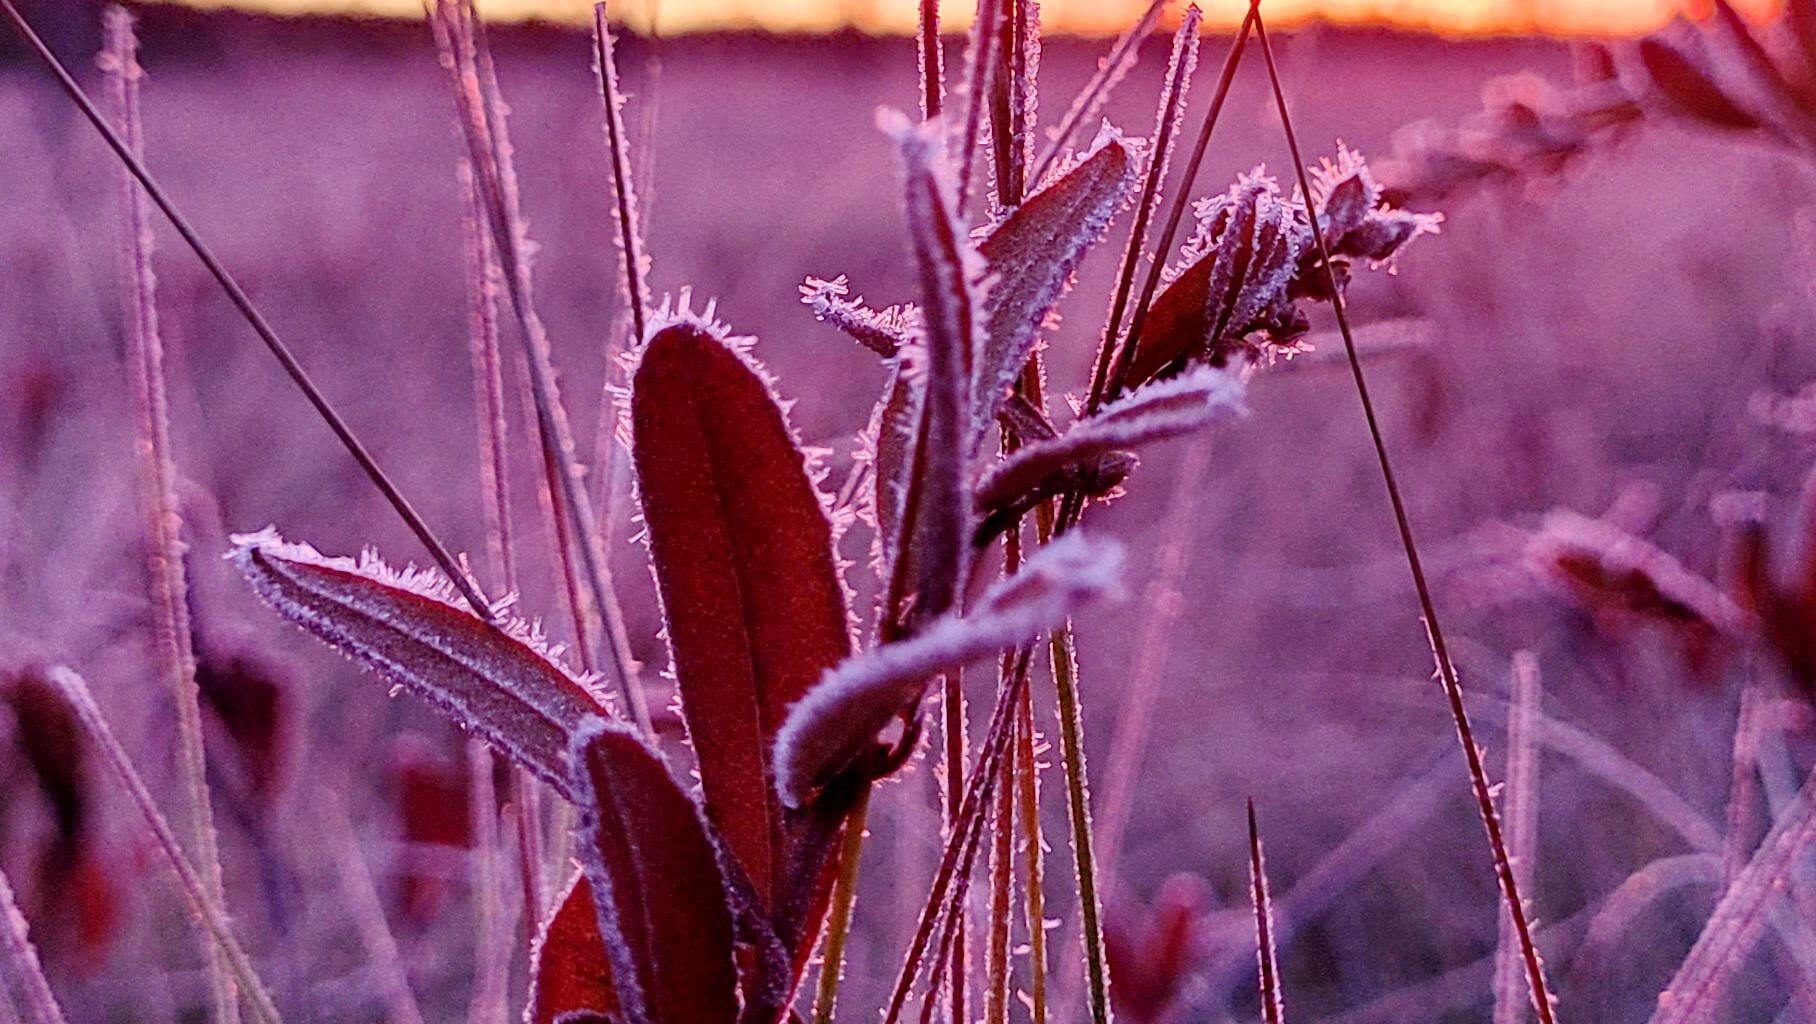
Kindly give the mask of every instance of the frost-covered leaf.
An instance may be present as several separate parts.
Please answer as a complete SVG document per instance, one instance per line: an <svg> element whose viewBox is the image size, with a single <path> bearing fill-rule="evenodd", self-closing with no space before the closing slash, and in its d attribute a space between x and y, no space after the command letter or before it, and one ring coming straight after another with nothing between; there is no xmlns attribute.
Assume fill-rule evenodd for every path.
<svg viewBox="0 0 1816 1024"><path fill-rule="evenodd" d="M1312 203L1317 208L1331 258L1328 275L1318 251L1302 196L1282 198L1275 183L1259 169L1241 178L1228 192L1196 203L1197 227L1143 320L1139 341L1124 382L1133 386L1197 360L1221 367L1239 352L1252 358L1281 351L1297 351L1296 341L1310 326L1299 302L1330 299L1331 276L1344 288L1355 260L1377 267L1391 262L1412 239L1438 231L1441 215L1414 213L1382 205L1383 192L1360 155L1341 146L1336 157L1313 171Z"/></svg>
<svg viewBox="0 0 1816 1024"><path fill-rule="evenodd" d="M906 503L913 464L914 442L920 416L922 348L917 344L903 349L892 364L890 381L873 414L870 430L874 439L873 500L880 544L882 575L887 576L888 567L894 565L901 536L902 515Z"/></svg>
<svg viewBox="0 0 1816 1024"><path fill-rule="evenodd" d="M1120 546L1074 533L1056 540L1029 559L1020 573L991 587L968 615L944 615L915 636L854 657L830 672L793 708L776 744L776 772L781 798L789 806L803 805L873 747L891 722L916 706L929 682L939 673L980 660L1062 624L1075 609L1114 590L1121 562Z"/></svg>
<svg viewBox="0 0 1816 1024"><path fill-rule="evenodd" d="M1071 286L1084 253L1104 235L1116 213L1126 204L1136 179L1136 163L1131 146L1112 130L1105 130L1088 153L1067 172L1031 196L980 242L979 249L994 280L985 306L986 329L974 376L973 453L994 420L997 406L1019 376L1053 307Z"/></svg>
<svg viewBox="0 0 1816 1024"><path fill-rule="evenodd" d="M835 569L831 527L802 450L759 369L715 325L684 318L657 329L639 355L631 386L630 415L637 483L684 715L699 766L707 813L767 906L778 885L787 842L775 798L768 753L789 707L851 650L844 594Z"/></svg>
<svg viewBox="0 0 1816 1024"><path fill-rule="evenodd" d="M1320 210L1320 225L1325 234L1325 242L1335 251L1350 233L1362 227L1365 219L1380 203L1383 191L1360 156L1339 142L1336 159L1325 159L1310 172L1315 206Z"/></svg>
<svg viewBox="0 0 1816 1024"><path fill-rule="evenodd" d="M531 948L529 1005L524 1018L527 1024L577 1024L595 1018L601 1021L615 1019L620 1012L590 886L583 873L576 873L557 901L555 908L541 925Z"/></svg>
<svg viewBox="0 0 1816 1024"><path fill-rule="evenodd" d="M1277 184L1258 169L1240 179L1227 193L1197 204L1198 227L1183 251L1184 269L1175 272L1148 312L1128 377L1130 384L1147 380L1182 358L1203 357L1220 363L1219 343L1250 330L1259 321L1282 312L1302 255L1311 247L1310 230L1279 194Z"/></svg>
<svg viewBox="0 0 1816 1024"><path fill-rule="evenodd" d="M1151 442L1189 433L1224 417L1240 413L1243 407L1244 387L1236 375L1207 367L1175 379L1145 386L1051 439L1028 444L994 465L979 480L974 494L980 515L987 519L1000 512L1024 508L1028 495L1046 496L1052 492L1051 482L1097 465L1102 458Z"/></svg>
<svg viewBox="0 0 1816 1024"><path fill-rule="evenodd" d="M909 559L907 576L914 599L907 631L953 606L965 571L970 505L964 478L970 439L972 376L980 347L984 297L982 265L956 214L953 189L944 160L945 138L939 122L912 126L900 112L884 111L878 124L897 141L902 159L911 252L922 297L925 355L920 418L909 485L910 505L903 510L903 526L908 542L898 556ZM894 616L900 609L887 609L885 615Z"/></svg>
<svg viewBox="0 0 1816 1024"><path fill-rule="evenodd" d="M1720 635L1735 635L1747 629L1750 616L1711 583L1656 546L1605 521L1563 511L1551 513L1528 543L1527 558L1533 570L1552 580L1589 612L1641 618L1676 628L1693 628Z"/></svg>
<svg viewBox="0 0 1816 1024"><path fill-rule="evenodd" d="M734 1024L739 1006L731 901L714 842L698 807L674 779L660 754L627 727L594 719L578 729L571 747L573 783L581 811L576 828L577 852L590 887L611 978L624 1019L631 1024Z"/></svg>
<svg viewBox="0 0 1816 1024"><path fill-rule="evenodd" d="M865 305L862 298L848 299L849 285L846 277L841 275L829 280L809 276L799 288L803 303L809 306L816 319L834 326L861 344L884 357L892 357L917 337L920 330L920 313L913 305L897 305L878 310Z"/></svg>
<svg viewBox="0 0 1816 1024"><path fill-rule="evenodd" d="M280 613L386 679L425 698L519 764L568 794L566 749L573 731L585 720L608 712L588 686L556 663L534 632L520 624L493 627L452 602L459 599L441 575L416 570L394 571L369 554L359 560L325 557L306 545L287 544L272 530L235 537L231 557L261 598Z"/></svg>

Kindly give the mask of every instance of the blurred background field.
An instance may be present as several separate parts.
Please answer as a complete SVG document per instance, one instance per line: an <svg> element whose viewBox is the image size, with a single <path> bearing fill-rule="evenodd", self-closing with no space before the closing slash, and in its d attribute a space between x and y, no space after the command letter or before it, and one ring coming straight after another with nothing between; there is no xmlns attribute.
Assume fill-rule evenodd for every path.
<svg viewBox="0 0 1816 1024"><path fill-rule="evenodd" d="M1814 376L1811 186L1806 168L1765 148L1654 125L1593 152L1565 173L1446 198L1444 230L1352 293L1359 322L1420 320L1421 346L1377 358L1372 377L1472 699L1497 766L1511 655L1535 652L1550 714L1592 734L1720 830L1740 686L1767 671L1747 658L1692 671L1669 635L1623 631L1570 609L1524 568L1521 534L1552 508L1636 516L1639 530L1703 574L1722 575L1721 497L1757 492L1772 520L1788 520L1808 459L1807 440L1765 422L1761 397L1794 392ZM1257 379L1246 422L1149 455L1129 496L1097 519L1132 545L1131 599L1080 625L1091 754L1104 765L1144 623L1166 614L1164 672L1112 907L1127 920L1176 871L1206 880L1212 913L1182 1020L1252 1016L1242 800L1262 808L1277 893L1286 893L1351 836L1378 836L1378 857L1300 919L1281 953L1297 1020L1485 1020L1495 927L1493 883L1347 371L1315 358ZM451 104L421 25L335 20L300 22L150 8L143 19L149 163L427 516L462 550L482 551ZM281 999L317 1020L381 1020L385 1009L340 885L346 869L321 797L341 795L431 1020L462 1015L471 957L461 856L404 844L414 766L460 763L455 732L276 621L220 560L227 534L272 524L333 554L371 544L395 562L422 557L173 236L163 233L159 273L197 619L205 651L254 656L283 684L277 743L260 785L223 730L209 737L222 783L228 891ZM813 319L796 294L803 277L844 275L875 304L911 299L894 162L873 111L916 102L912 43L850 34L819 37L711 35L625 40L620 55L643 156L654 289L709 298L778 376L803 436L831 449L836 480L885 377L873 356ZM123 347L116 173L101 143L6 39L0 88L0 665L67 660L83 668L163 792L174 794L169 719L150 664ZM581 439L599 438L617 303L609 183L585 34L522 26L493 34L537 255L537 286ZM1584 915L1642 864L1686 849L1682 838L1576 752L1545 751L1534 902L1572 1019L1640 1022L1709 909L1710 890L1692 888L1649 910L1634 940L1579 961ZM32 884L51 820L12 728L0 726L0 863L19 883L74 1020L190 1020L202 981L173 896L114 788L96 779L112 937L82 942L73 890ZM1521 70L1568 82L1572 51L1559 40L1469 40L1310 26L1281 39L1280 55L1305 145L1385 156L1400 125L1476 111L1485 82ZM847 996L854 1020L885 993L939 847L930 772L923 766L879 796ZM1289 170L1259 63L1240 73L1198 190L1213 193L1256 164ZM1056 382L1082 380L1126 223L1084 268L1050 352ZM634 522L620 521L613 543L639 656L663 662ZM1101 40L1049 39L1039 84L1048 117L1063 109L1104 48ZM1132 135L1149 133L1165 44L1156 39L1107 114ZM519 606L560 634L566 621L547 567L534 567ZM1734 1020L1771 1020L1784 989L1762 963ZM1178 537L1188 565L1178 593L1144 592L1168 537ZM516 452L526 544L541 544L531 457ZM1064 848L1053 859L1054 914L1070 915ZM1188 443L1206 446L1201 477L1178 479ZM1211 37L1200 81L1208 84L1225 40Z"/></svg>

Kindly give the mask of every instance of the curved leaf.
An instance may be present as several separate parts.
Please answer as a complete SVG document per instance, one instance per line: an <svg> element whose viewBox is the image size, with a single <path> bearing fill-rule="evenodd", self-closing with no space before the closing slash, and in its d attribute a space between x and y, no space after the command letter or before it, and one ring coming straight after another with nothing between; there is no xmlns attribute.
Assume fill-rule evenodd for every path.
<svg viewBox="0 0 1816 1024"><path fill-rule="evenodd" d="M989 468L979 480L974 493L980 512L987 516L1000 510L1020 507L1026 495L1043 493L1047 481L1096 465L1103 457L1150 442L1188 433L1242 409L1244 388L1238 376L1207 367L1173 380L1147 385L1051 439L1029 443Z"/></svg>
<svg viewBox="0 0 1816 1024"><path fill-rule="evenodd" d="M878 122L899 144L904 173L907 218L913 261L921 289L925 355L921 407L902 525L907 539L897 557L910 560L906 566L891 567L894 575L909 581L914 599L902 632L913 633L920 624L945 612L955 603L966 565L970 507L964 484L971 430L972 376L981 346L981 314L985 306L982 263L959 222L944 158L945 138L938 122L914 126L899 112L885 111ZM884 614L892 621L903 609L887 607Z"/></svg>
<svg viewBox="0 0 1816 1024"><path fill-rule="evenodd" d="M575 789L582 810L576 828L577 848L597 912L597 923L620 1008L629 1024L733 1024L739 1008L731 903L715 844L695 803L673 778L660 754L629 728L595 719L578 729L571 747Z"/></svg>
<svg viewBox="0 0 1816 1024"><path fill-rule="evenodd" d="M423 697L519 764L569 795L566 750L573 730L589 718L608 713L604 704L583 682L553 661L534 632L521 624L493 627L452 602L459 599L441 575L417 570L394 571L369 554L359 560L323 557L310 546L287 544L272 530L233 537L232 559L260 597L281 614L382 677Z"/></svg>
<svg viewBox="0 0 1816 1024"><path fill-rule="evenodd" d="M852 658L830 672L792 711L775 745L777 784L784 803L800 807L859 760L891 722L919 701L927 684L939 673L971 663L1058 626L1078 607L1113 591L1121 562L1121 547L1074 533L1053 541L1028 560L1020 573L991 587L968 616L944 615L916 636Z"/></svg>
<svg viewBox="0 0 1816 1024"><path fill-rule="evenodd" d="M775 803L768 751L790 705L851 649L844 594L834 565L831 528L799 445L762 375L718 328L702 321L680 320L658 329L644 347L633 378L630 408L638 488L689 735L698 758L707 812L767 907L786 863L781 815Z"/></svg>

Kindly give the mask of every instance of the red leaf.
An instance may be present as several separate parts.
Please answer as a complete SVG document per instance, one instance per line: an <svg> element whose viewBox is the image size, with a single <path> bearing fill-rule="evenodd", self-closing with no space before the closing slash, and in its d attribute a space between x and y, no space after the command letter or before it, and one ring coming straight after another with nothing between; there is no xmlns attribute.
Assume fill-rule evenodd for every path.
<svg viewBox="0 0 1816 1024"><path fill-rule="evenodd" d="M906 542L896 556L907 565L891 567L892 577L912 582L906 593L892 585L891 602L914 595L905 624L894 621L905 612L901 606L884 609L889 633L911 633L955 604L967 564L970 509L964 478L973 436L972 376L982 346L983 264L967 237L955 209L952 185L944 157L946 139L938 123L913 125L899 112L883 111L878 124L898 142L903 164L907 219L914 267L921 288L925 354L921 407L903 518Z"/></svg>
<svg viewBox="0 0 1816 1024"><path fill-rule="evenodd" d="M1144 318L1140 341L1129 366L1127 379L1130 386L1136 386L1153 378L1174 362L1201 349L1213 329L1209 308L1211 279L1215 261L1203 258L1185 270L1158 294Z"/></svg>
<svg viewBox="0 0 1816 1024"><path fill-rule="evenodd" d="M531 981L530 1004L525 1016L526 1024L584 1024L590 1016L606 1021L620 1012L600 931L591 888L583 873L574 875L552 914L543 922L531 951Z"/></svg>
<svg viewBox="0 0 1816 1024"><path fill-rule="evenodd" d="M638 485L689 735L698 758L707 814L736 856L764 905L769 906L782 879L786 843L772 783L768 749L789 708L829 668L851 652L845 601L833 559L831 529L800 447L763 377L715 326L685 319L657 330L641 353L632 386L631 414Z"/></svg>
<svg viewBox="0 0 1816 1024"><path fill-rule="evenodd" d="M626 1020L634 1024L730 1024L738 1017L739 1003L731 901L715 845L695 803L673 778L661 755L630 729L598 719L579 729L573 744L574 786L582 811L577 828L580 859L591 887L610 975Z"/></svg>

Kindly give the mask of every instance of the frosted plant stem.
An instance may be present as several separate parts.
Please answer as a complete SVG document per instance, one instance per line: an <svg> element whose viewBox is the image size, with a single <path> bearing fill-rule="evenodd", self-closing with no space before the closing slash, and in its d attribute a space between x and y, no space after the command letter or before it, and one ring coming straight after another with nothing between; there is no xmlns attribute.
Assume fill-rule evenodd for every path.
<svg viewBox="0 0 1816 1024"><path fill-rule="evenodd" d="M1509 852L1520 883L1530 888L1536 868L1539 758L1534 734L1542 697L1537 659L1530 651L1522 650L1513 655L1511 701L1506 732L1507 746L1506 786L1504 792ZM1493 1024L1523 1024L1526 1019L1525 983L1522 974L1522 956L1509 914L1501 914L1495 967Z"/></svg>
<svg viewBox="0 0 1816 1024"><path fill-rule="evenodd" d="M462 229L469 296L469 338L475 406L479 413L478 436L483 514L488 549L495 573L507 594L518 590L509 488L508 423L504 400L503 363L497 325L495 257L483 227L484 219L471 162L463 158L457 166L463 201ZM476 991L468 1017L475 1023L503 1020L508 958L496 956L499 949L508 949L508 937L500 935L496 861L498 836L491 798L493 755L483 744L467 743L469 768L475 783L474 800L470 808L476 841L474 862L475 910ZM537 920L540 886L533 828L526 828L522 813L514 816L519 853L521 894L529 920ZM518 791L525 800L536 794L534 778L520 768L512 772ZM478 784L483 776L487 798L479 800Z"/></svg>
<svg viewBox="0 0 1816 1024"><path fill-rule="evenodd" d="M21 1024L65 1024L66 1020L50 988L35 949L29 939L27 924L17 905L13 891L4 872L0 870L0 1020L7 1019L6 1014L16 1007Z"/></svg>
<svg viewBox="0 0 1816 1024"><path fill-rule="evenodd" d="M1764 708L1771 701L1767 692L1757 684L1752 684L1742 691L1732 750L1730 791L1722 851L1722 889L1726 889L1745 865L1748 855L1749 830L1756 818L1755 806L1760 797L1758 777L1759 743Z"/></svg>
<svg viewBox="0 0 1816 1024"><path fill-rule="evenodd" d="M944 93L943 78L943 60L941 48L939 6L938 0L919 0L919 13L917 37L921 90L921 109L923 120L930 120L940 115Z"/></svg>
<svg viewBox="0 0 1816 1024"><path fill-rule="evenodd" d="M1026 928L1029 936L1030 1016L1032 1024L1046 1024L1048 1015L1047 968L1048 960L1043 882L1044 874L1044 842L1040 820L1037 748L1031 688L1024 687L1017 701L1016 759L1018 788L1018 806L1023 835L1025 871Z"/></svg>
<svg viewBox="0 0 1816 1024"><path fill-rule="evenodd" d="M1365 377L1330 254L1318 216L1308 217L1356 388L1392 509L1405 557L1417 593L1438 677L1448 702L1488 840L1498 881L1521 948L1531 1000L1541 1024L1555 1024L1555 1011L1516 876L1508 854L1481 751L1476 742L1464 702L1462 689L1447 647L1410 522ZM1255 31L1263 52L1277 109L1303 196L1309 201L1314 194L1295 134L1274 55L1258 4L1251 8Z"/></svg>
<svg viewBox="0 0 1816 1024"><path fill-rule="evenodd" d="M206 245L135 154L30 25L11 0L0 0L0 9L60 85L173 226L321 418L457 588L474 613L489 623L496 622L488 602L447 550L306 373L300 363L221 262Z"/></svg>
<svg viewBox="0 0 1816 1024"><path fill-rule="evenodd" d="M962 670L955 669L946 673L943 680L942 721L945 780L942 805L945 835L949 841L958 829L958 814L965 792L965 769L968 753L967 719ZM951 1020L966 1021L966 984L968 980L968 960L965 923L961 912L956 928L951 953L951 988L948 998Z"/></svg>
<svg viewBox="0 0 1816 1024"><path fill-rule="evenodd" d="M1249 11L1232 41L1209 106L1158 242L1150 259L1149 269L1127 324L1127 332L1111 363L1100 363L1105 372L1103 378L1094 382L1093 398L1097 405L1117 398L1127 386L1127 372L1139 343L1146 316L1157 293L1168 254L1172 249L1206 152L1226 102L1253 28L1259 17L1259 0L1251 0ZM1108 335L1105 344L1115 341L1114 335Z"/></svg>
<svg viewBox="0 0 1816 1024"><path fill-rule="evenodd" d="M470 870L475 920L475 976L468 1017L470 1024L505 1024L511 938L503 926L500 902L499 857L500 844L494 776L494 756L482 740L467 739L466 750L469 773L469 814L474 828Z"/></svg>
<svg viewBox="0 0 1816 1024"><path fill-rule="evenodd" d="M461 112L460 122L475 170L508 296L518 319L551 497L567 523L569 536L559 553L564 560L577 551L587 594L600 620L612 676L632 721L647 735L650 731L648 708L634 677L632 658L587 488L557 384L550 341L534 304L527 232L523 224L503 104L470 0L429 0L437 5L431 12L430 21Z"/></svg>
<svg viewBox="0 0 1816 1024"><path fill-rule="evenodd" d="M1011 751L1003 760L992 822L991 879L987 959L986 1024L1007 1024L1011 977L1010 964L1010 946L1012 935L1012 903L1014 876L1014 842L1016 830L1015 745L1021 728L1018 715L1011 723Z"/></svg>
<svg viewBox="0 0 1816 1024"><path fill-rule="evenodd" d="M383 991L390 1024L425 1024L411 987L401 953L386 919L383 904L361 850L346 810L333 795L322 799L326 827L332 832L337 874L343 896L359 933L365 955L378 974Z"/></svg>
<svg viewBox="0 0 1816 1024"><path fill-rule="evenodd" d="M1248 834L1250 854L1251 900L1255 920L1259 986L1263 1024L1284 1024L1285 1018L1276 945L1274 918L1262 842L1259 833L1254 802L1251 797L1247 804Z"/></svg>
<svg viewBox="0 0 1816 1024"><path fill-rule="evenodd" d="M124 260L129 288L127 350L135 413L141 493L146 521L148 576L159 670L175 711L179 764L185 792L188 846L211 902L224 907L224 887L208 786L181 532L157 306L151 210L130 172L122 170L119 179L125 237ZM116 6L107 11L105 65L111 97L129 153L142 158L144 143L138 91L142 77L132 16ZM219 1024L238 1024L239 1008L233 980L212 943L202 942L208 976L212 1019Z"/></svg>
<svg viewBox="0 0 1816 1024"><path fill-rule="evenodd" d="M865 838L871 789L867 785L853 806L847 818L825 937L822 947L822 963L816 991L813 1015L814 1024L832 1024L835 1016L838 990L844 971L845 951L857 899L860 861Z"/></svg>
<svg viewBox="0 0 1816 1024"><path fill-rule="evenodd" d="M1174 38L1167 79L1157 106L1155 135L1145 168L1131 232L1117 272L1115 289L1094 360L1085 415L1096 412L1105 399L1135 275L1145 249L1150 222L1158 206L1175 141L1186 104L1197 59L1199 16L1196 6L1189 8ZM1226 63L1226 74L1233 77L1233 66L1239 58L1242 35ZM1164 263L1164 246L1153 261L1157 266ZM1221 103L1213 100L1212 118L1220 111ZM1077 516L1075 512L1070 516L1062 513L1062 521Z"/></svg>
<svg viewBox="0 0 1816 1024"><path fill-rule="evenodd" d="M970 826L978 820L998 776L994 769L1007 744L1007 722L1019 693L1026 689L1030 659L1027 647L1018 651L1016 669L997 696L997 701L978 756L978 767L971 773L958 817L961 827L951 835L946 843L927 898L923 903L909 949L897 978L884 1017L885 1024L897 1021L918 976L958 875L969 863L967 856L973 831Z"/></svg>
<svg viewBox="0 0 1816 1024"><path fill-rule="evenodd" d="M625 279L625 299L632 323L634 337L641 343L646 334L647 285L645 281L646 259L640 234L637 202L629 155L629 144L622 116L623 95L619 89L606 3L595 4L595 57L604 108L603 119L612 168L614 191L614 216Z"/></svg>
<svg viewBox="0 0 1816 1024"><path fill-rule="evenodd" d="M86 682L69 667L59 666L50 669L49 678L59 689L143 815L161 850L176 876L191 911L193 923L213 937L224 956L255 1019L262 1024L281 1024L282 1019L250 959L234 936L223 909L210 898L199 875L184 854L168 821L164 818L127 753L96 704Z"/></svg>
<svg viewBox="0 0 1816 1024"><path fill-rule="evenodd" d="M1142 16L1113 43L1107 55L1098 62L1096 71L1074 100L1056 128L1051 131L1051 140L1035 162L1026 179L1029 183L1038 183L1077 134L1078 130L1099 112L1117 84L1137 62L1141 45L1152 32L1168 0L1151 0Z"/></svg>
<svg viewBox="0 0 1816 1024"><path fill-rule="evenodd" d="M1082 942L1093 1024L1108 1024L1110 1017L1108 990L1109 984L1102 929L1100 897L1090 812L1081 705L1077 689L1075 653L1070 623L1050 635L1048 649L1057 691L1061 746L1082 931Z"/></svg>
<svg viewBox="0 0 1816 1024"><path fill-rule="evenodd" d="M995 64L995 50L1000 38L996 26L1001 17L1001 0L978 0L969 50L969 74L966 86L964 122L961 130L956 180L956 210L959 220L964 221L970 199L973 174L977 159L982 124Z"/></svg>

